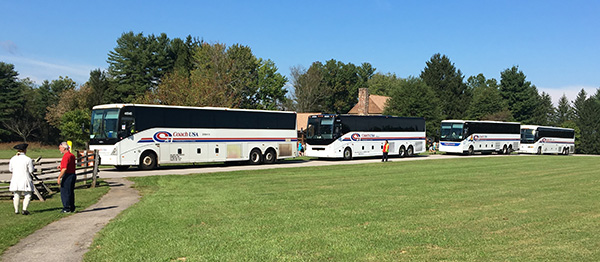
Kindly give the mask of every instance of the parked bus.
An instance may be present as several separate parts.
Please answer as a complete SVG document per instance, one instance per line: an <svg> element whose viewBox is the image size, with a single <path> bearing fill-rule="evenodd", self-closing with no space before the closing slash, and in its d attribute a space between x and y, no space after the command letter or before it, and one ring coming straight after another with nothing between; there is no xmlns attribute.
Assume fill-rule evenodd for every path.
<svg viewBox="0 0 600 262"><path fill-rule="evenodd" d="M194 163L203 162L248 161L253 164L272 163L279 159L288 158L297 156L297 148L296 113L289 112L200 107L169 106L134 104L110 104L94 106L92 112L90 138L90 150L99 149L101 165L113 165L118 169L123 170L133 165L137 166L141 169L152 169L161 164L172 163Z"/></svg>
<svg viewBox="0 0 600 262"><path fill-rule="evenodd" d="M520 153L540 154L547 153L554 153L567 155L574 152L575 133L573 129L567 128L531 125L521 125L521 140Z"/></svg>
<svg viewBox="0 0 600 262"><path fill-rule="evenodd" d="M366 116L321 114L309 116L306 133L306 155L311 157L352 159L354 157L381 156L384 143L387 139L389 143L389 155L395 155L403 157L425 152L425 118L394 117L390 116Z"/></svg>
<svg viewBox="0 0 600 262"><path fill-rule="evenodd" d="M444 120L441 122L440 145L439 150L448 153L472 154L475 152L496 152L504 154L509 154L513 151L519 150L520 142L520 124L511 122L485 121L450 120Z"/></svg>

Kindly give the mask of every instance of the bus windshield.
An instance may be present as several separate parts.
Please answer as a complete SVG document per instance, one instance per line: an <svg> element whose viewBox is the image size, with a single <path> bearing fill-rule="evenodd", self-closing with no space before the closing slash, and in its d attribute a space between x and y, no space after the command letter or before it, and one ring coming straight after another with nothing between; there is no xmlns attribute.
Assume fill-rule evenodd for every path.
<svg viewBox="0 0 600 262"><path fill-rule="evenodd" d="M307 133L306 139L333 139L333 130L334 118L311 118L308 120Z"/></svg>
<svg viewBox="0 0 600 262"><path fill-rule="evenodd" d="M535 134L535 130L529 129L521 129L521 143L527 144L531 144L535 143L536 139Z"/></svg>
<svg viewBox="0 0 600 262"><path fill-rule="evenodd" d="M462 141L463 139L463 123L442 123L441 128L441 141Z"/></svg>
<svg viewBox="0 0 600 262"><path fill-rule="evenodd" d="M91 126L90 139L100 140L105 139L112 139L117 138L118 124L119 109L97 109L93 110L91 120Z"/></svg>

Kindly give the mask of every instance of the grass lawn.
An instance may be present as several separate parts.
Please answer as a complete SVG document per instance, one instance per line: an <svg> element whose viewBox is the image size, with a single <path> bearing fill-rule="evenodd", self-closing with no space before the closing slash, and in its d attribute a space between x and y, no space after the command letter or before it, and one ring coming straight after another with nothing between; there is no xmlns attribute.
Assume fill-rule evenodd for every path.
<svg viewBox="0 0 600 262"><path fill-rule="evenodd" d="M42 144L36 142L28 143L29 144L27 152L28 156L35 160L38 157L42 156L42 158L59 158L63 156L58 149L58 145L54 146L44 145L40 145ZM10 159L15 155L17 151L13 149L13 145L14 146L23 142L14 142L10 143L0 143L0 159Z"/></svg>
<svg viewBox="0 0 600 262"><path fill-rule="evenodd" d="M61 213L62 208L62 204L59 193L55 193L44 202L36 200L31 200L28 210L32 213L28 216L18 215L14 215L13 199L7 200L0 200L0 253L2 253L9 247L16 244L20 239L25 237L37 230L52 222L69 215ZM109 189L108 185L104 182L100 182L100 186L95 188L77 188L75 191L75 202L77 210L82 210L98 201ZM22 202L19 207L22 208Z"/></svg>
<svg viewBox="0 0 600 262"><path fill-rule="evenodd" d="M86 261L396 261L600 261L600 197L598 193L600 178L600 157L531 156L512 156L508 157L468 158L321 167L293 168L182 176L133 177L144 198L102 230L85 257Z"/></svg>

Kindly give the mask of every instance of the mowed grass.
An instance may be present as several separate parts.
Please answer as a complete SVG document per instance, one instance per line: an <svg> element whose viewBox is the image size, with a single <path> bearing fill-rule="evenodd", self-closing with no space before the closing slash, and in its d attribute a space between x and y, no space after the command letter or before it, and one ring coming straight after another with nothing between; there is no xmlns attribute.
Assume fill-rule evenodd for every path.
<svg viewBox="0 0 600 262"><path fill-rule="evenodd" d="M4 198L0 203L0 255L9 247L18 243L19 240L31 234L37 230L54 221L70 215L61 213L62 207L62 203L60 197L60 193L55 193L47 198L44 202L38 200L34 198L30 203L28 210L32 213L27 216L14 214L13 200ZM75 192L75 199L76 211L80 211L97 202L109 189L108 185L101 180L98 187L94 188L83 188L78 182ZM19 208L21 211L22 205L22 197Z"/></svg>
<svg viewBox="0 0 600 262"><path fill-rule="evenodd" d="M58 149L58 145L54 146L47 145L43 145L37 142L28 142L29 146L26 154L34 160L40 156L45 159L48 158L59 158L63 156ZM15 155L17 151L13 149L13 145L14 146L23 142L12 142L8 143L0 143L0 159L10 159Z"/></svg>
<svg viewBox="0 0 600 262"><path fill-rule="evenodd" d="M500 157L380 163L375 164L296 168L196 175L133 178L144 196L140 202L126 211L102 230L85 257L85 261L438 261L600 261L600 193L600 157L529 156Z"/></svg>

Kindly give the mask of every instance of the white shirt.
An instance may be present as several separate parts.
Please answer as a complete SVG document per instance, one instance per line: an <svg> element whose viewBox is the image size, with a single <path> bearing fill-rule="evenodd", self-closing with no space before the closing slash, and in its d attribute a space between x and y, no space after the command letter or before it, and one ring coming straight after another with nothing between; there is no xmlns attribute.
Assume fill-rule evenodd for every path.
<svg viewBox="0 0 600 262"><path fill-rule="evenodd" d="M12 176L10 184L9 191L13 192L18 191L26 191L30 192L34 189L32 179L30 174L33 173L33 164L32 159L27 156L23 153L18 153L16 156L12 157L9 163L9 171L12 172Z"/></svg>

